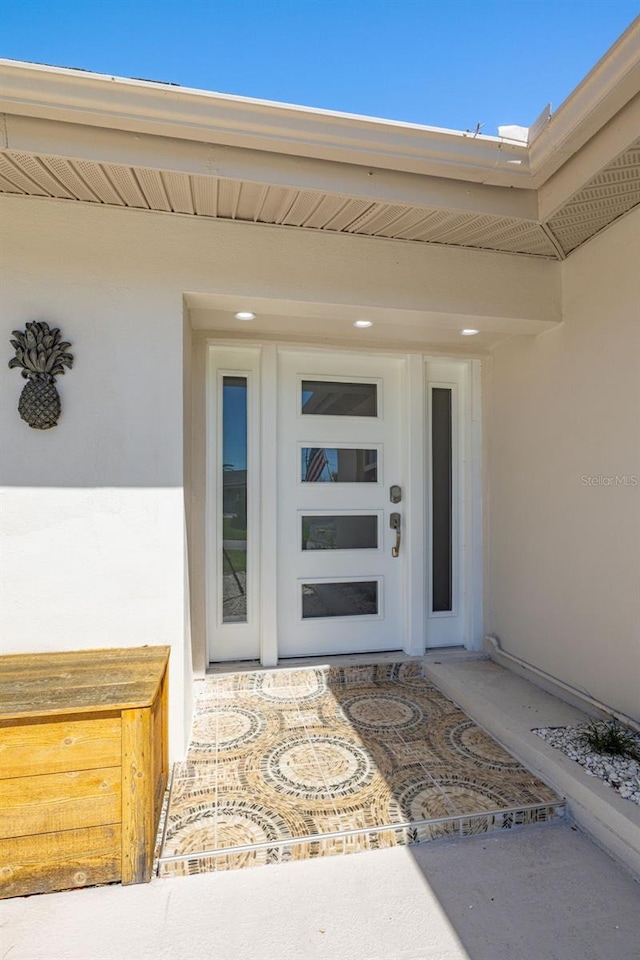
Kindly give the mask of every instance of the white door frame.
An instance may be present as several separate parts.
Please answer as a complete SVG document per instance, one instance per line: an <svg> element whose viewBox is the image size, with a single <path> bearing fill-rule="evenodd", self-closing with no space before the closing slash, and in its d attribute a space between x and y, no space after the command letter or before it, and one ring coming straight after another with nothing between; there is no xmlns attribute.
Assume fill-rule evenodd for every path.
<svg viewBox="0 0 640 960"><path fill-rule="evenodd" d="M238 648L240 660L253 649L263 618L262 604L258 587L261 580L262 515L259 486L255 477L256 470L262 462L263 452L259 424L262 390L261 377L262 373L261 350L256 345L248 349L237 343L226 343L207 346L206 383L206 518L205 550L207 663L211 662L214 638L231 649ZM247 378L247 476L252 478L247 490L247 541L251 547L246 562L246 592L247 616L245 622L222 623L222 590L223 566L221 556L223 533L223 492L220 480L223 460L222 443L222 412L221 389L224 376L239 376Z"/></svg>
<svg viewBox="0 0 640 960"><path fill-rule="evenodd" d="M470 650L482 649L482 460L481 361L439 357L423 353L370 350L371 354L406 358L406 376L402 399L403 447L403 548L407 573L403 581L403 653L420 657L429 647L429 565L425 541L429 513L428 462L426 364L458 364L461 372L457 424L463 439L458 475L457 509L460 532L458 543L464 625L464 646ZM217 623L215 591L218 575L216 562L218 511L216 487L216 442L212 442L217 422L215 395L218 377L212 375L216 347L258 350L260 401L255 415L259 421L258 464L251 481L255 515L254 533L257 562L254 585L259 638L256 653L264 667L274 666L278 661L277 636L277 518L275 509L260 509L260 504L276 503L277 483L277 432L278 348L291 349L292 343L224 339L207 341L206 514L206 552L205 565L207 617L207 663L214 659ZM315 345L302 342L294 346L309 351L350 353L348 348Z"/></svg>

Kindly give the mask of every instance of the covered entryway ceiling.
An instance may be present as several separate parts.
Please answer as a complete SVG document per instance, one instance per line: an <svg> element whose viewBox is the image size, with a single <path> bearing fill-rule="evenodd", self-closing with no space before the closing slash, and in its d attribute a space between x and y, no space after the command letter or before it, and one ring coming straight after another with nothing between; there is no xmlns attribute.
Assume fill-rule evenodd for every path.
<svg viewBox="0 0 640 960"><path fill-rule="evenodd" d="M207 93L154 82L126 80L64 69L0 60L0 192L193 216L506 252L562 260L572 251L640 202L640 64L637 57L640 21L634 24L556 112L531 129L529 144Z"/></svg>

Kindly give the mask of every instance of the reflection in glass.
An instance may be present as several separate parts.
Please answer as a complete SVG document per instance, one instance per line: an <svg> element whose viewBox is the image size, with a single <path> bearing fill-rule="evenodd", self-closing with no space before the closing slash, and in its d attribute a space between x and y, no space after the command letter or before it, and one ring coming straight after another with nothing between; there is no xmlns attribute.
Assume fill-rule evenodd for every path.
<svg viewBox="0 0 640 960"><path fill-rule="evenodd" d="M378 519L376 515L315 515L302 517L302 550L376 549L378 545Z"/></svg>
<svg viewBox="0 0 640 960"><path fill-rule="evenodd" d="M302 594L302 619L374 615L378 613L378 580L371 581L306 583L301 584Z"/></svg>
<svg viewBox="0 0 640 960"><path fill-rule="evenodd" d="M347 416L377 417L377 385L373 383L343 382L315 380L302 380L302 413L306 415Z"/></svg>
<svg viewBox="0 0 640 960"><path fill-rule="evenodd" d="M452 393L450 388L433 388L432 393L432 514L433 518L432 547L432 612L446 612L452 610Z"/></svg>
<svg viewBox="0 0 640 960"><path fill-rule="evenodd" d="M223 494L222 543L222 623L246 622L247 616L247 377L224 376L222 388L222 490Z"/></svg>
<svg viewBox="0 0 640 960"><path fill-rule="evenodd" d="M336 448L319 448L303 447L301 451L301 481L311 483L364 482L377 482L377 449Z"/></svg>

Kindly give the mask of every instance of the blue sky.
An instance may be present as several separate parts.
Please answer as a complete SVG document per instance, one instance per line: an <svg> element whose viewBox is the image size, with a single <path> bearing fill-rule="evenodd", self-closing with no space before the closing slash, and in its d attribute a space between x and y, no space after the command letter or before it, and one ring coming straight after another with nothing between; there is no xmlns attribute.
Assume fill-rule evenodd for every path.
<svg viewBox="0 0 640 960"><path fill-rule="evenodd" d="M549 100L556 108L637 15L638 0L364 0L77 0L0 0L0 56L80 68L116 75L166 81L199 88L458 129L473 129L482 122L482 133L496 134L498 124L531 124Z"/></svg>

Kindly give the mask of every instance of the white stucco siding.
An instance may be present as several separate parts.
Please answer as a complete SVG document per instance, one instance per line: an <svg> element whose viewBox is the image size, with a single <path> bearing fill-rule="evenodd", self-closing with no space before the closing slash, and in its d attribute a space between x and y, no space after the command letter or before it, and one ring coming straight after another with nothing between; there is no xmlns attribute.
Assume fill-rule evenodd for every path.
<svg viewBox="0 0 640 960"><path fill-rule="evenodd" d="M530 258L298 231L36 199L0 197L3 371L0 381L2 448L3 517L2 650L12 652L139 644L171 644L171 723L173 756L182 754L189 721L190 666L185 608L183 425L183 294L188 291L438 310L467 315L558 320L558 264ZM7 371L10 331L38 318L60 326L75 355L75 367L57 381L64 406L59 426L46 432L32 430L18 418L16 407L23 382L17 371ZM200 566L191 570L192 580L204 577Z"/></svg>
<svg viewBox="0 0 640 960"><path fill-rule="evenodd" d="M99 215L82 224L66 209L11 202L3 204L2 269L2 477L3 489L2 590L2 651L17 652L153 644L171 644L172 754L182 754L185 733L184 688L189 679L184 663L182 441L182 296L176 285L149 282L148 259L127 230L108 231ZM9 332L36 318L60 326L75 356L74 368L57 381L64 411L57 428L36 432L20 420L15 406L24 382L17 371L7 371Z"/></svg>
<svg viewBox="0 0 640 960"><path fill-rule="evenodd" d="M493 352L488 402L489 526L490 574L488 628L499 636L505 649L628 715L640 717L640 273L640 214L637 210L576 251L563 265L563 325L533 339L515 338L498 346Z"/></svg>

